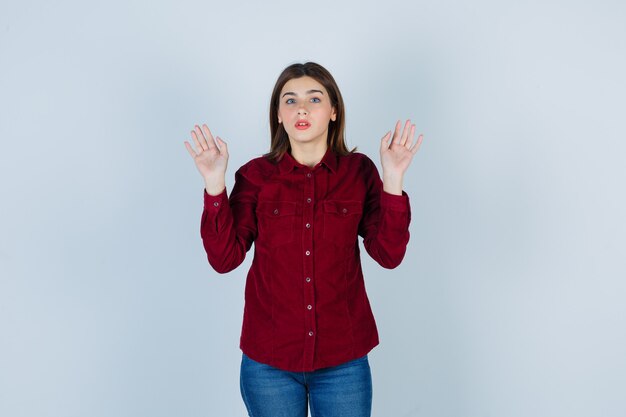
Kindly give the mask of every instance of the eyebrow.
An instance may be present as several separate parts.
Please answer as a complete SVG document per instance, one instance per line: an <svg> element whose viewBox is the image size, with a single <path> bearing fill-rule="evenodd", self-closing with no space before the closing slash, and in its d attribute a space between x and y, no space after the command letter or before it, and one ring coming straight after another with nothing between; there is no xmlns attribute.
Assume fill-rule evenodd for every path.
<svg viewBox="0 0 626 417"><path fill-rule="evenodd" d="M313 90L309 90L305 93L310 94L317 92L321 94L323 94L323 92L319 90L311 89ZM285 96L286 95L290 95L297 96L297 94L293 92L285 92L282 96L281 98Z"/></svg>

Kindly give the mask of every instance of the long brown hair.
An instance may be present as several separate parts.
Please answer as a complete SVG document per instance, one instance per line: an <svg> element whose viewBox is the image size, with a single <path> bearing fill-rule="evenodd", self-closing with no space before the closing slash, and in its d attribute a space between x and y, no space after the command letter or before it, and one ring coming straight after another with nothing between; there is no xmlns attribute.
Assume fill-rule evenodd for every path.
<svg viewBox="0 0 626 417"><path fill-rule="evenodd" d="M297 62L285 68L279 76L274 87L271 97L269 113L271 136L270 152L262 155L274 161L280 160L284 153L291 150L288 134L285 130L283 124L278 122L279 95L284 85L291 79L308 76L314 79L324 86L328 93L331 101L331 106L335 107L337 120L329 122L327 143L331 150L340 155L346 155L356 151L356 147L349 151L345 142L345 114L342 96L336 83L330 72L320 65L314 62L307 62L303 64Z"/></svg>

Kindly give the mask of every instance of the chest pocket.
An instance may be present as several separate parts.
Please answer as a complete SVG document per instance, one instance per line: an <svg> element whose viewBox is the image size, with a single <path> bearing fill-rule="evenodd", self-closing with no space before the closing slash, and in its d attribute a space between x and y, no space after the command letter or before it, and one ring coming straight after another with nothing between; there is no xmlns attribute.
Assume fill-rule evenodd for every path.
<svg viewBox="0 0 626 417"><path fill-rule="evenodd" d="M323 231L323 238L337 245L342 245L342 246L355 244L357 240L358 225L361 219L362 213L362 202L358 201L334 200L328 200L323 202L323 218L324 222Z"/></svg>
<svg viewBox="0 0 626 417"><path fill-rule="evenodd" d="M257 205L258 233L258 240L263 241L271 245L281 245L291 243L295 237L296 203L287 201L262 201Z"/></svg>

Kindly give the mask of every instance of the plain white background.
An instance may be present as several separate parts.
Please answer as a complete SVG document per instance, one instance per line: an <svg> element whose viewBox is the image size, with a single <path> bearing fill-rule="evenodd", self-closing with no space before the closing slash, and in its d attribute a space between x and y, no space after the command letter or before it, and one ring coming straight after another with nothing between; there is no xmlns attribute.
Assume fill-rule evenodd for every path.
<svg viewBox="0 0 626 417"><path fill-rule="evenodd" d="M10 417L245 416L239 390L239 337L243 308L243 288L252 253L236 271L220 276L209 267L199 236L203 182L183 144L195 123L205 123L229 143L228 190L232 188L234 170L269 149L268 97L280 70L294 62L316 61L332 71L347 104L347 144L369 155L379 166L378 141L399 119L411 118L425 138L404 180L412 204L411 238L403 264L394 270L383 270L362 251L366 283L382 341L370 354L374 383L373 416L484 417L622 416L626 414L626 346L625 183L626 7L617 1L443 1L275 2L151 1L1 1L0 10L0 415Z"/></svg>

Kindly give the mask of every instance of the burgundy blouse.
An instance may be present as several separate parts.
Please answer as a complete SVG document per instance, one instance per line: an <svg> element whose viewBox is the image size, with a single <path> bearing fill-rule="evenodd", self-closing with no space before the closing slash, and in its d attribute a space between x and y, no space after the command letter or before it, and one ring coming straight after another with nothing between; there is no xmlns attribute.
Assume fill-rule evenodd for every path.
<svg viewBox="0 0 626 417"><path fill-rule="evenodd" d="M370 158L359 152L340 157L328 148L322 160L313 169L299 163L287 152L277 164L262 156L251 160L236 171L235 182L229 198L225 189L220 195L212 196L204 192L204 205L200 231L209 264L219 273L230 272L240 264L255 241L254 257L247 277L240 347L243 352L256 361L289 371L304 372L337 365L363 356L379 343L376 325L366 293L361 266L358 236L363 237L363 246L372 258L385 268L394 268L402 262L409 239L410 207L408 194L395 195L385 192L377 168Z"/></svg>

